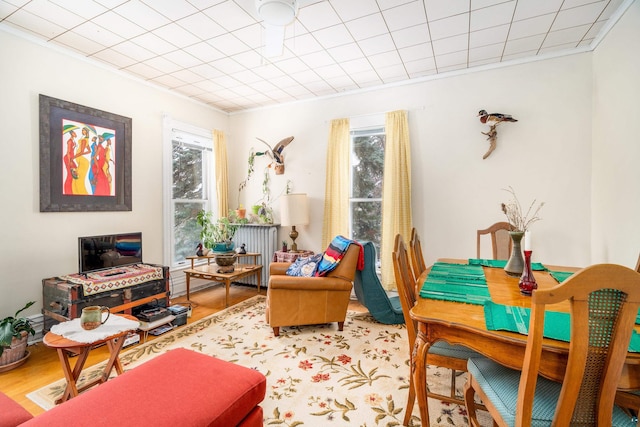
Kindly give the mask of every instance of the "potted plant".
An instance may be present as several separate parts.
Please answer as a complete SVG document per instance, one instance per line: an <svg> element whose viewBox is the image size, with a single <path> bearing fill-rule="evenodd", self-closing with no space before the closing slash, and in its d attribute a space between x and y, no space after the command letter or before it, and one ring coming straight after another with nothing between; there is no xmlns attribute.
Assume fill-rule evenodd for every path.
<svg viewBox="0 0 640 427"><path fill-rule="evenodd" d="M28 334L35 335L35 331L30 322L26 317L18 317L19 314L33 305L35 301L29 302L12 316L6 317L0 321L0 366L10 364L24 358L27 344L27 340Z"/></svg>
<svg viewBox="0 0 640 427"><path fill-rule="evenodd" d="M214 221L212 217L213 214L202 209L198 214L196 219L201 228L200 236L205 247L210 249L214 252L228 252L233 251L234 247L233 238L240 224L234 223L227 217L221 217Z"/></svg>

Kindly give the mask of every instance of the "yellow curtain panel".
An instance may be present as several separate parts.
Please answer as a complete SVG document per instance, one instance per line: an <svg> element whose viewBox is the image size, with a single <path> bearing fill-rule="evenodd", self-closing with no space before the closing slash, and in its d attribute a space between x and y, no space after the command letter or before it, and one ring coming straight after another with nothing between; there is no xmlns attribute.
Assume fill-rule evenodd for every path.
<svg viewBox="0 0 640 427"><path fill-rule="evenodd" d="M228 197L228 179L227 156L226 137L223 131L219 130L213 130L213 150L215 158L215 180L214 184L216 188L217 198L218 216L222 217L227 215L229 210Z"/></svg>

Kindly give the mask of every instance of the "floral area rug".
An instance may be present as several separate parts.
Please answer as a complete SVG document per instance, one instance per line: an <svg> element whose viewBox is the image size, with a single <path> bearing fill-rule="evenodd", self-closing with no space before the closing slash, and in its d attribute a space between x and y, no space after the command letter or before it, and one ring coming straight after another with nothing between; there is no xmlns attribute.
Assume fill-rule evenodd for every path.
<svg viewBox="0 0 640 427"><path fill-rule="evenodd" d="M272 329L265 322L265 296L255 296L230 308L180 328L122 353L120 358L126 371L170 349L181 347L187 348L258 370L267 377L267 392L263 404L265 426L273 425L290 427L301 426L398 426L402 424L408 397L409 374L408 345L404 325L385 325L378 323L367 313L348 312L343 331L337 331L337 324L281 328L280 337L274 337ZM429 399L431 426L468 426L465 408ZM29 398L45 409L49 409L64 390L64 379L28 394ZM428 380L430 389L447 394L450 371L442 368L428 367ZM90 380L100 374L104 363L85 369L79 382ZM417 402L409 426L421 426ZM459 376L457 382L460 389L464 386L464 376Z"/></svg>

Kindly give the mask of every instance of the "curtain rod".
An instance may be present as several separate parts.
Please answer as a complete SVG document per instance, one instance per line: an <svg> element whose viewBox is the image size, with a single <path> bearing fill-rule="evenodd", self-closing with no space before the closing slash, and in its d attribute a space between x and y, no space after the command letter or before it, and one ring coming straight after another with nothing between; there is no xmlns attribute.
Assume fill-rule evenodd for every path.
<svg viewBox="0 0 640 427"><path fill-rule="evenodd" d="M366 113L355 115L350 115L346 117L342 117L330 119L329 121L341 118L357 118L366 117L370 116L383 115L389 112L400 110L403 110L401 109L397 109L395 110L386 111L380 112ZM424 105L416 107L404 109L409 112L411 111L422 110L423 110L427 107Z"/></svg>

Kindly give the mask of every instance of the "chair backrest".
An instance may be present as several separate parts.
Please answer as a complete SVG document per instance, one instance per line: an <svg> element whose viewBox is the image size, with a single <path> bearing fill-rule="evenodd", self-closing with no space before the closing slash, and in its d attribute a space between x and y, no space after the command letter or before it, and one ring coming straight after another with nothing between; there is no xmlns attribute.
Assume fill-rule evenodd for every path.
<svg viewBox="0 0 640 427"><path fill-rule="evenodd" d="M410 247L411 263L413 270L413 275L417 278L420 274L426 270L426 265L424 260L423 255L420 238L415 228L412 228L411 234Z"/></svg>
<svg viewBox="0 0 640 427"><path fill-rule="evenodd" d="M588 425L611 426L612 411L617 388L640 303L640 274L626 267L610 264L600 264L588 267L576 273L564 282L550 289L538 290L533 292L529 333L518 395L517 420L531 420L534 393L539 370L543 336L545 306L563 301L569 301L571 313L571 340L565 377L555 412L553 425Z"/></svg>
<svg viewBox="0 0 640 427"><path fill-rule="evenodd" d="M336 268L327 274L327 277L337 277L349 281L353 283L361 248L358 244L351 243L343 257L338 264Z"/></svg>
<svg viewBox="0 0 640 427"><path fill-rule="evenodd" d="M399 233L395 238L393 256L393 261L395 278L407 330L410 350L414 347L416 336L416 324L410 316L410 309L416 304L415 281L409 262L409 258L403 238Z"/></svg>
<svg viewBox="0 0 640 427"><path fill-rule="evenodd" d="M512 241L508 232L512 229L508 222L498 222L483 230L477 230L477 258L481 258L481 236L483 235L490 234L492 246L492 259L509 259L512 248Z"/></svg>

